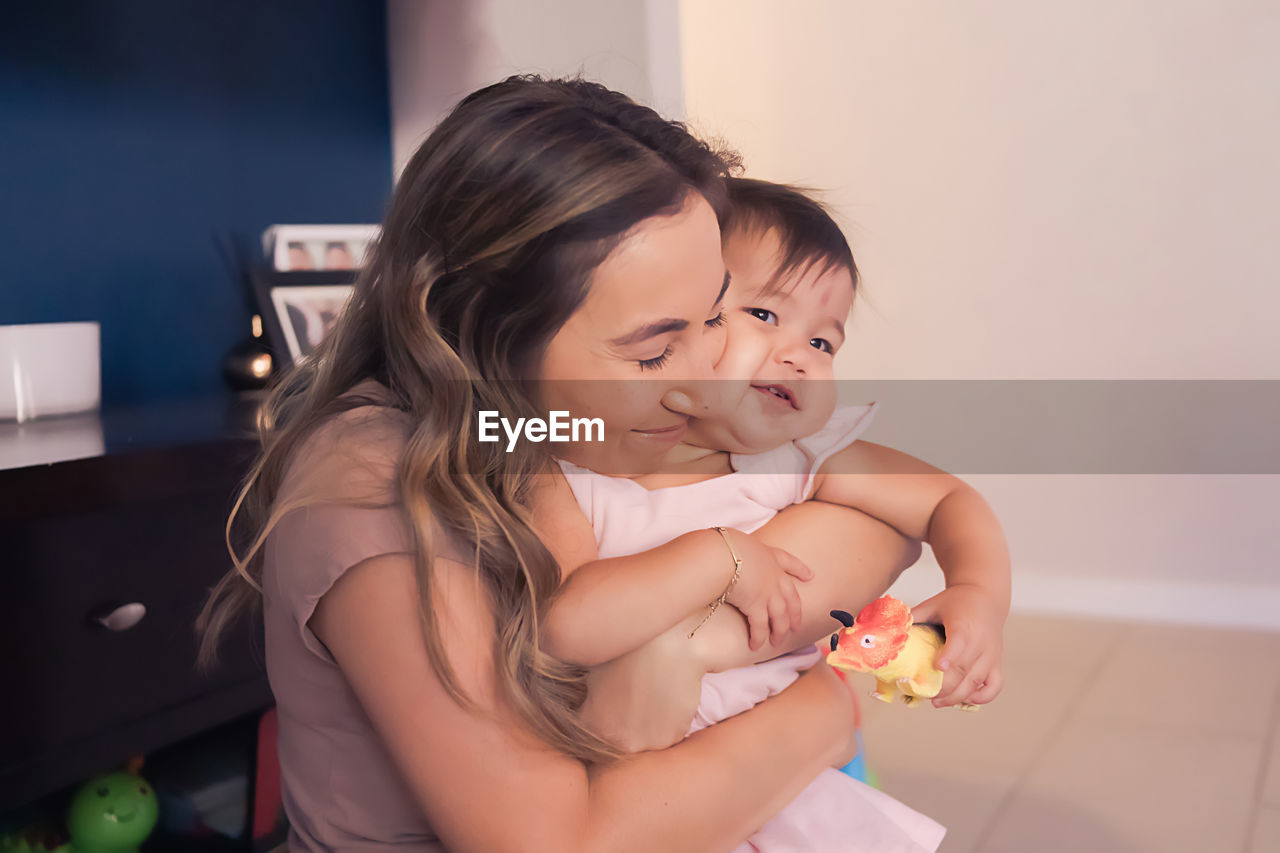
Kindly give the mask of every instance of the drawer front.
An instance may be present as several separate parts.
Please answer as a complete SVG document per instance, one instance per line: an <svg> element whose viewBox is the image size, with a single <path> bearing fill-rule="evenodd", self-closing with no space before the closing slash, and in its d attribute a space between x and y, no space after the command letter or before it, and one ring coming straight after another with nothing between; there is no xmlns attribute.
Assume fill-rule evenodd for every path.
<svg viewBox="0 0 1280 853"><path fill-rule="evenodd" d="M259 618L242 619L222 648L221 665L208 674L196 671L194 621L210 588L231 566L224 542L224 525L231 503L231 489L221 488L107 511L39 519L0 527L0 605L6 613L0 621L0 640L4 647L3 686L10 724L0 727L0 765L26 760L52 746L75 741L225 687L261 676ZM117 612L114 631L95 620L123 605L144 606L145 614L131 628L126 626L139 611L136 607Z"/></svg>

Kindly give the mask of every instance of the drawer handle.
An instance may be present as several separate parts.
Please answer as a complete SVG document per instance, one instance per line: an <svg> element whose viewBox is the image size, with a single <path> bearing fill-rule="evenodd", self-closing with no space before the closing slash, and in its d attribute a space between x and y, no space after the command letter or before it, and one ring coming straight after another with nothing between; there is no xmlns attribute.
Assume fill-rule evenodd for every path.
<svg viewBox="0 0 1280 853"><path fill-rule="evenodd" d="M142 603L134 602L116 607L108 612L95 615L92 620L108 630L118 632L129 630L137 625L146 614L146 607Z"/></svg>

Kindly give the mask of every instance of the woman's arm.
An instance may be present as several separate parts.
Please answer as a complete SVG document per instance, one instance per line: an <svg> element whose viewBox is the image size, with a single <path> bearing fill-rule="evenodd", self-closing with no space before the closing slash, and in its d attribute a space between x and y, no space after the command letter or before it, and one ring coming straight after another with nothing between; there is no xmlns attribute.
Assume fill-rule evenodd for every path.
<svg viewBox="0 0 1280 853"><path fill-rule="evenodd" d="M471 568L445 560L436 560L437 618L447 655L463 690L477 705L465 710L448 695L432 669L420 628L417 585L409 557L384 555L349 569L321 600L309 624L335 658L443 843L453 851L547 851L704 850L732 847L797 795L820 770L848 756L852 733L846 690L824 666L753 710L666 751L632 757L589 773L581 764L552 750L525 734L496 693L489 651L494 627Z"/></svg>
<svg viewBox="0 0 1280 853"><path fill-rule="evenodd" d="M777 547L791 549L814 569L814 579L797 587L803 602L803 623L780 642L752 651L749 646L746 621L737 610L722 608L690 639L689 630L703 618L700 611L641 648L591 671L590 695L582 714L594 730L628 751L662 748L679 741L687 731L699 700L701 677L707 672L728 669L771 658L827 638L839 625L828 613L836 608L857 610L884 592L903 570L917 560L921 550L918 541L907 539L887 525L852 509L812 501L786 509L751 537Z"/></svg>
<svg viewBox="0 0 1280 853"><path fill-rule="evenodd" d="M798 586L803 612L802 624L780 643L770 643L754 651L748 647L746 623L737 611L721 609L690 641L694 653L708 671L719 671L768 659L827 638L838 626L829 614L833 608L856 611L885 592L903 570L917 561L922 550L919 541L905 537L887 524L856 510L811 500L785 509L752 536L772 546L786 549L813 569L814 579ZM685 623L671 630L687 632Z"/></svg>

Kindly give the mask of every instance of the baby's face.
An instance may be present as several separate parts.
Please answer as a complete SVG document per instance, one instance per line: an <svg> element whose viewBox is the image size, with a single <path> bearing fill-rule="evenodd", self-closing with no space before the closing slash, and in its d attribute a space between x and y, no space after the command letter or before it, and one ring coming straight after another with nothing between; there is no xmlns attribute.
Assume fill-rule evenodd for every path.
<svg viewBox="0 0 1280 853"><path fill-rule="evenodd" d="M712 417L691 421L688 442L699 446L742 453L762 452L817 432L829 419L837 402L832 359L845 340L844 324L852 306L854 287L850 272L843 268L827 271L812 267L785 280L767 293L765 288L777 267L780 245L772 231L763 235L737 232L724 244L724 257L732 279L724 304L727 327L727 346L715 372L723 385L725 405Z"/></svg>

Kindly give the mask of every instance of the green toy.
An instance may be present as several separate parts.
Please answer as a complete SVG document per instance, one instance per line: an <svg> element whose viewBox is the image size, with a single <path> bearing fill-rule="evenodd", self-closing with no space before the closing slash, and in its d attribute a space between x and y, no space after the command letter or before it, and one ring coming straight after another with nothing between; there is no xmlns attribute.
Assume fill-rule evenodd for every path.
<svg viewBox="0 0 1280 853"><path fill-rule="evenodd" d="M94 777L77 791L70 805L67 821L71 842L56 849L58 853L135 853L154 829L158 816L157 799L151 785L139 775L121 771Z"/></svg>

